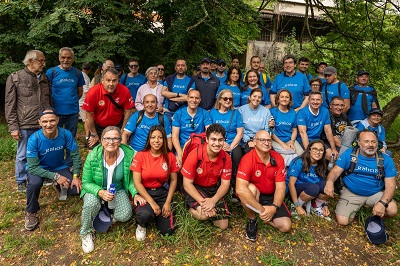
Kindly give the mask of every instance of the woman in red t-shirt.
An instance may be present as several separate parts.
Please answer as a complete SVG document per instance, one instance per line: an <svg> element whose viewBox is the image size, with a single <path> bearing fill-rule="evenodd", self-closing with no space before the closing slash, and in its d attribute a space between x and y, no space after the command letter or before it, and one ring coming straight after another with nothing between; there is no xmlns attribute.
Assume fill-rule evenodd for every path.
<svg viewBox="0 0 400 266"><path fill-rule="evenodd" d="M175 226L175 217L171 208L171 203L177 184L177 172L181 169L173 153L169 151L167 144L167 139L165 131L162 126L158 125L150 128L149 134L144 149L136 154L132 162L131 169L133 172L134 183L139 193L147 202L141 206L139 203L135 209L136 213L136 220L138 225L136 231L136 239L139 241L144 241L146 237L146 224L155 220L157 227L162 235L172 234Z"/></svg>

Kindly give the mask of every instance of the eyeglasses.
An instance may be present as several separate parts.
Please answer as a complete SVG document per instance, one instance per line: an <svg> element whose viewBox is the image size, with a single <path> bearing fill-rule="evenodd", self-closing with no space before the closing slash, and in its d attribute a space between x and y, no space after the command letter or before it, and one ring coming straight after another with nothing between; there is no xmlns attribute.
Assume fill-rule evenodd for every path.
<svg viewBox="0 0 400 266"><path fill-rule="evenodd" d="M320 87L320 84L311 84L312 87Z"/></svg>
<svg viewBox="0 0 400 266"><path fill-rule="evenodd" d="M225 64L222 63L222 64L217 65L220 66L225 67L227 65Z"/></svg>
<svg viewBox="0 0 400 266"><path fill-rule="evenodd" d="M315 148L311 148L311 150L315 153L323 153L324 151L324 149L320 149L313 147Z"/></svg>
<svg viewBox="0 0 400 266"><path fill-rule="evenodd" d="M136 68L140 65L129 65L129 68Z"/></svg>
<svg viewBox="0 0 400 266"><path fill-rule="evenodd" d="M256 140L263 144L267 143L268 144L272 144L272 139L258 138L254 138L254 140Z"/></svg>
<svg viewBox="0 0 400 266"><path fill-rule="evenodd" d="M222 97L220 98L224 101L233 101L233 98L231 97Z"/></svg>
<svg viewBox="0 0 400 266"><path fill-rule="evenodd" d="M193 130L195 127L194 120L193 117L190 121L190 125Z"/></svg>
<svg viewBox="0 0 400 266"><path fill-rule="evenodd" d="M158 68L159 71L164 71L164 68Z"/></svg>
<svg viewBox="0 0 400 266"><path fill-rule="evenodd" d="M110 143L117 143L121 141L121 138L110 138L106 137L101 139L104 141Z"/></svg>
<svg viewBox="0 0 400 266"><path fill-rule="evenodd" d="M46 63L46 59L32 59L36 61L37 61L41 64Z"/></svg>

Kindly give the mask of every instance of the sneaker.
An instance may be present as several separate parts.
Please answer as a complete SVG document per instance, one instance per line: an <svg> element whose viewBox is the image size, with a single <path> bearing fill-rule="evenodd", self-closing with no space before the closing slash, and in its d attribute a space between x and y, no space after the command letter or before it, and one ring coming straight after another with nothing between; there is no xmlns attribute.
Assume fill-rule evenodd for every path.
<svg viewBox="0 0 400 266"><path fill-rule="evenodd" d="M298 220L302 219L301 218L299 214L297 212L296 206L292 203L290 207L290 212L292 216L292 217Z"/></svg>
<svg viewBox="0 0 400 266"><path fill-rule="evenodd" d="M17 186L17 192L26 193L27 187L26 182L21 182L23 183L18 183Z"/></svg>
<svg viewBox="0 0 400 266"><path fill-rule="evenodd" d="M311 213L315 215L325 219L329 221L331 221L331 218L327 216L324 216L323 213L323 207L328 205L325 204L321 205L322 206L316 207L315 201L314 203L313 201L311 209Z"/></svg>
<svg viewBox="0 0 400 266"><path fill-rule="evenodd" d="M256 241L257 237L257 219L251 220L253 219L248 219L247 225L246 228L246 238L251 241Z"/></svg>
<svg viewBox="0 0 400 266"><path fill-rule="evenodd" d="M92 233L89 233L82 237L82 248L84 253L89 253L93 251L94 249L94 244L93 239L94 237Z"/></svg>
<svg viewBox="0 0 400 266"><path fill-rule="evenodd" d="M49 186L53 185L53 180L45 178L43 182L43 186Z"/></svg>
<svg viewBox="0 0 400 266"><path fill-rule="evenodd" d="M146 227L142 227L139 225L138 224L136 231L136 239L139 241L144 241L146 237Z"/></svg>
<svg viewBox="0 0 400 266"><path fill-rule="evenodd" d="M39 223L39 220L37 216L37 213L32 213L26 212L25 221L25 229L29 231L32 231L36 229Z"/></svg>

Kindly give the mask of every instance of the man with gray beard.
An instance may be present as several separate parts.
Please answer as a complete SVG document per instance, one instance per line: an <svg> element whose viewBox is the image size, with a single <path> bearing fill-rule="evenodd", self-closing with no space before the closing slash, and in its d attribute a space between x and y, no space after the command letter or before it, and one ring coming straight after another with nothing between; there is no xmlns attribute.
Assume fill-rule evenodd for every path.
<svg viewBox="0 0 400 266"><path fill-rule="evenodd" d="M376 133L367 129L358 132L357 139L358 147L348 150L341 154L334 167L328 175L324 192L330 197L334 197L334 182L345 170L343 180L344 186L339 194L341 194L335 210L337 222L341 225L348 225L354 218L357 211L364 205L372 206L372 214L381 217L394 217L398 211L396 202L393 199L396 188L396 183L395 178L397 175L397 171L391 157L378 151L378 139Z"/></svg>

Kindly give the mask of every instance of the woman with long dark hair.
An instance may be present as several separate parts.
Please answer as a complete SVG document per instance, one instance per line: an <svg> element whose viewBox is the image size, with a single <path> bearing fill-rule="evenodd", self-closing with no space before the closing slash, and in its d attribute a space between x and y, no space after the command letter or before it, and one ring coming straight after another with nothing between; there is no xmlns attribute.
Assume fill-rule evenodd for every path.
<svg viewBox="0 0 400 266"><path fill-rule="evenodd" d="M249 96L254 89L259 89L261 90L263 95L262 96L261 104L269 109L271 106L270 96L267 90L262 86L259 78L259 74L255 71L254 70L250 70L246 73L245 80L245 85L242 89L241 94L241 106L245 105L248 102Z"/></svg>
<svg viewBox="0 0 400 266"><path fill-rule="evenodd" d="M173 153L169 151L167 143L167 137L164 128L159 125L150 128L146 144L143 150L137 153L132 162L131 169L133 173L133 178L135 186L141 196L146 200L146 204L137 205L135 209L137 222L136 237L137 241L144 241L146 237L146 225L150 222L155 221L158 229L162 235L172 234L175 228L175 218L171 206L172 199L177 185L177 173L180 169L179 165Z"/></svg>
<svg viewBox="0 0 400 266"><path fill-rule="evenodd" d="M233 95L233 108L237 108L242 105L241 104L241 93L242 87L240 83L240 78L242 75L241 70L238 68L240 67L232 66L228 69L227 78L227 79L225 83L221 83L216 94L216 98L218 96L222 90L226 90L227 89L231 91Z"/></svg>
<svg viewBox="0 0 400 266"><path fill-rule="evenodd" d="M306 202L311 201L311 212L315 215L329 219L328 217L330 213L326 200L329 197L323 192L326 184L326 176L327 164L325 157L326 150L323 141L319 140L314 140L309 144L304 153L291 162L287 176L290 195L295 206L297 214L304 216L306 212L303 208L303 206Z"/></svg>

